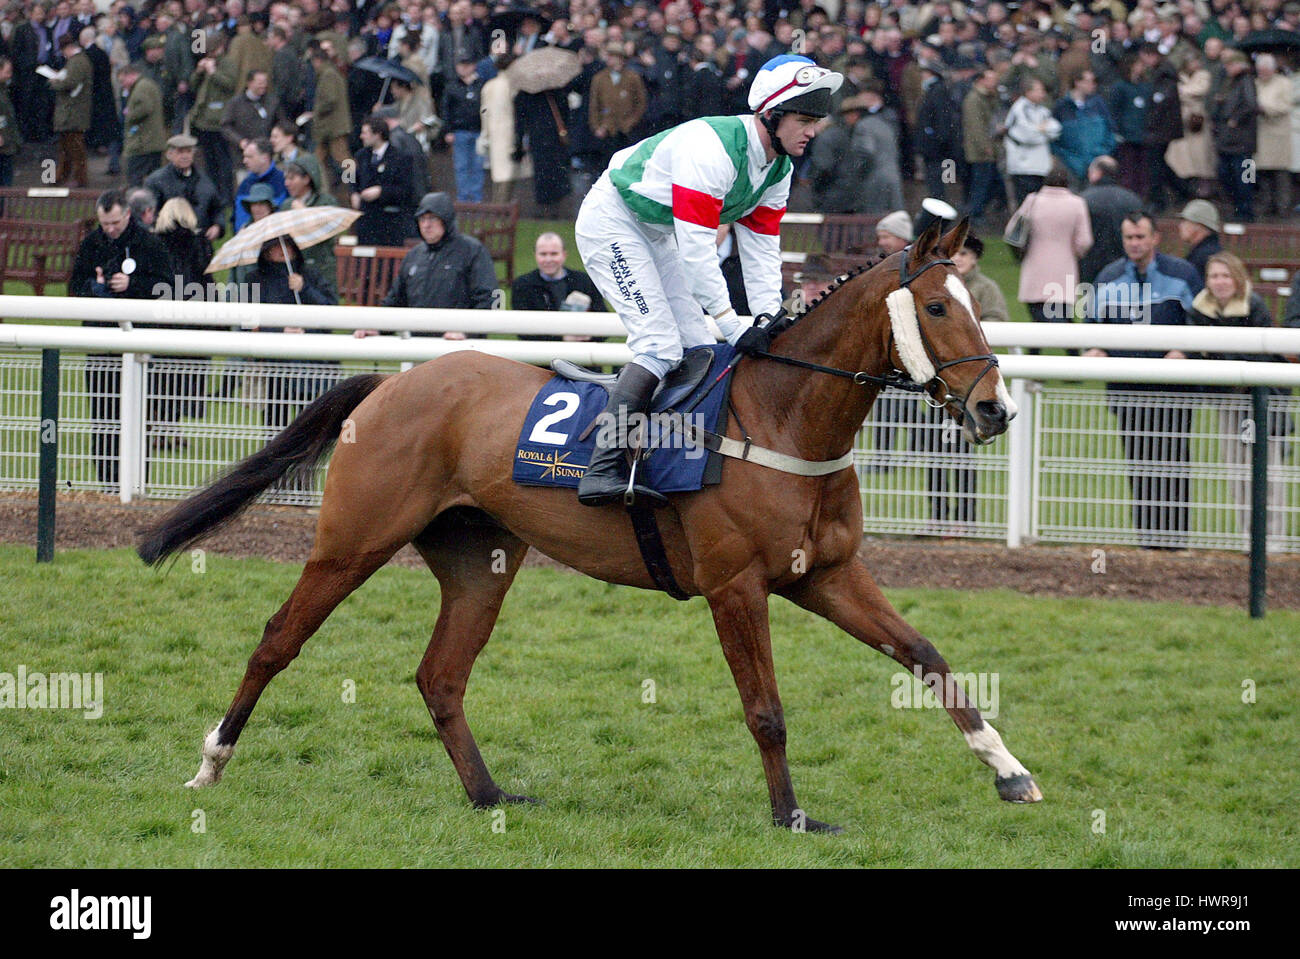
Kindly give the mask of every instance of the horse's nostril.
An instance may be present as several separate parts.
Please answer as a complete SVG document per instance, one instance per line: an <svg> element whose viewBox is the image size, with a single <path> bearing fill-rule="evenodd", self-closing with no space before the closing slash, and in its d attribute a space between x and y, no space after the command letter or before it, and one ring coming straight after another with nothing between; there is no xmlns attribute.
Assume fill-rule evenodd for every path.
<svg viewBox="0 0 1300 959"><path fill-rule="evenodd" d="M1000 401L982 401L977 406L979 413L993 425L1006 425L1010 420L1006 406Z"/></svg>

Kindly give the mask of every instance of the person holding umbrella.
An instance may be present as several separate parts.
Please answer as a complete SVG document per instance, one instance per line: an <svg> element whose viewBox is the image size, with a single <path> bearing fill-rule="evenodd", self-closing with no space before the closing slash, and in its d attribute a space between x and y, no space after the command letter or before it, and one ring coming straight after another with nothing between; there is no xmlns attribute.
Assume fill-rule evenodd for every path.
<svg viewBox="0 0 1300 959"><path fill-rule="evenodd" d="M262 243L256 264L247 276L246 282L257 285L260 303L276 304L335 305L338 298L327 293L322 283L306 265L301 251L290 235L278 235ZM266 370L264 424L279 431L287 426L306 405L328 389L333 378L327 371L339 365L337 361L296 361L293 366L303 372L272 368ZM315 481L313 475L291 473L276 488L284 490L313 491ZM261 332L305 333L302 327L260 327Z"/></svg>
<svg viewBox="0 0 1300 959"><path fill-rule="evenodd" d="M586 124L586 110L574 110L572 130L568 122L567 91L582 72L582 64L577 53L557 47L542 47L511 63L506 72L515 95L518 128L526 139L533 166L534 201L540 206L558 214L556 207L572 190L569 172L571 142L581 153L583 149L580 139L592 146L598 145ZM523 157L518 151L513 159L522 161Z"/></svg>
<svg viewBox="0 0 1300 959"><path fill-rule="evenodd" d="M289 196L280 204L280 211L319 207L334 207L337 203L333 196L323 191L322 176L318 162L314 156L302 152L284 167L286 188ZM322 291L337 301L337 260L332 242L321 242L303 249L303 257L307 270L315 274L319 280Z"/></svg>

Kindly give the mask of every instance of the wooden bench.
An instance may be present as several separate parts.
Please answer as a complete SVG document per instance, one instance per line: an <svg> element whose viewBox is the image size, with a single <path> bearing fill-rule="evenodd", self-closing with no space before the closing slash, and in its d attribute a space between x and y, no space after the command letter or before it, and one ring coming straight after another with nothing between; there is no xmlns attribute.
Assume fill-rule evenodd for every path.
<svg viewBox="0 0 1300 959"><path fill-rule="evenodd" d="M1253 290L1263 298L1268 308L1275 325L1280 325L1288 303L1289 297L1295 294L1288 283L1258 282L1252 282Z"/></svg>
<svg viewBox="0 0 1300 959"><path fill-rule="evenodd" d="M1300 264L1300 226L1281 224L1235 224L1227 221L1220 235L1224 250L1238 256L1253 272L1260 266L1292 264L1293 269ZM1181 249L1182 244L1178 239L1178 218L1161 218L1156 225L1162 236L1163 246L1167 252Z"/></svg>
<svg viewBox="0 0 1300 959"><path fill-rule="evenodd" d="M458 231L476 238L486 246L493 261L504 266L504 282L507 287L513 283L517 225L519 218L519 203L513 202L504 204L454 203Z"/></svg>
<svg viewBox="0 0 1300 959"><path fill-rule="evenodd" d="M398 265L409 249L420 241L410 238L404 247L358 246L354 235L340 237L336 247L338 288L340 302L370 306L379 305L392 283ZM519 207L517 202L506 204L455 203L457 231L474 237L485 245L493 262L504 267L504 286L508 287L514 280L514 263Z"/></svg>
<svg viewBox="0 0 1300 959"><path fill-rule="evenodd" d="M820 287L827 286L840 276L858 271L874 264L878 260L874 252L868 255L851 254L782 252L782 271L783 287L787 292L807 284Z"/></svg>
<svg viewBox="0 0 1300 959"><path fill-rule="evenodd" d="M30 282L36 295L43 295L46 285L68 283L76 255L82 241L90 230L85 220L66 222L46 222L0 218L0 234L6 241L5 280Z"/></svg>
<svg viewBox="0 0 1300 959"><path fill-rule="evenodd" d="M4 187L0 190L0 219L31 220L49 222L62 222L91 220L95 218L95 205L101 191L55 187L38 187L28 188Z"/></svg>
<svg viewBox="0 0 1300 959"><path fill-rule="evenodd" d="M364 246L341 243L334 248L337 264L337 280L339 303L362 306L379 306L393 283L399 266L411 247L386 247Z"/></svg>
<svg viewBox="0 0 1300 959"><path fill-rule="evenodd" d="M798 213L788 212L783 218L781 228L781 248L787 252L806 253L853 254L874 254L877 248L875 228L881 217L877 215Z"/></svg>

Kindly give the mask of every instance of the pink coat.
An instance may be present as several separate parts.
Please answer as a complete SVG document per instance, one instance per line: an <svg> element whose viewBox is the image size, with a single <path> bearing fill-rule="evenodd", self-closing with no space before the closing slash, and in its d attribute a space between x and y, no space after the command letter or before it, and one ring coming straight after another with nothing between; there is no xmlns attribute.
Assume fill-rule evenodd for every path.
<svg viewBox="0 0 1300 959"><path fill-rule="evenodd" d="M1026 198L1020 209L1026 210L1031 223L1029 240L1021 266L1018 297L1022 303L1074 303L1079 274L1078 260L1092 247L1093 237L1088 210L1084 200L1063 187L1044 187Z"/></svg>

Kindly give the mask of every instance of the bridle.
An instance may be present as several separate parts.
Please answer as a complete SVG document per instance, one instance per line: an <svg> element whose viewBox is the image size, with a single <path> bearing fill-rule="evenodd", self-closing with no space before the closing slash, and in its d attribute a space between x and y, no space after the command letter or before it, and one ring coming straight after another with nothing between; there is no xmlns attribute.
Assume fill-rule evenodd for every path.
<svg viewBox="0 0 1300 959"><path fill-rule="evenodd" d="M969 362L984 361L986 365L972 383L965 397L960 400L961 422L965 423L970 414L968 407L969 397L989 371L998 367L998 358L992 353L964 356L941 363L927 336L917 311L917 326L925 352L934 368L934 375L924 384L916 383L907 372L895 367L883 376L876 376L863 371L854 372L759 351L754 356L818 372L850 379L859 386L873 385L920 393L930 408L942 409L958 401L958 397L951 394L947 383L940 374L945 369ZM910 262L911 246L904 250L898 271L900 289L910 289L910 285L928 270L935 266L955 265L951 258L930 260L913 270ZM774 337L794 325L797 319L782 308L768 325ZM892 324L886 352L887 358L895 353Z"/></svg>

